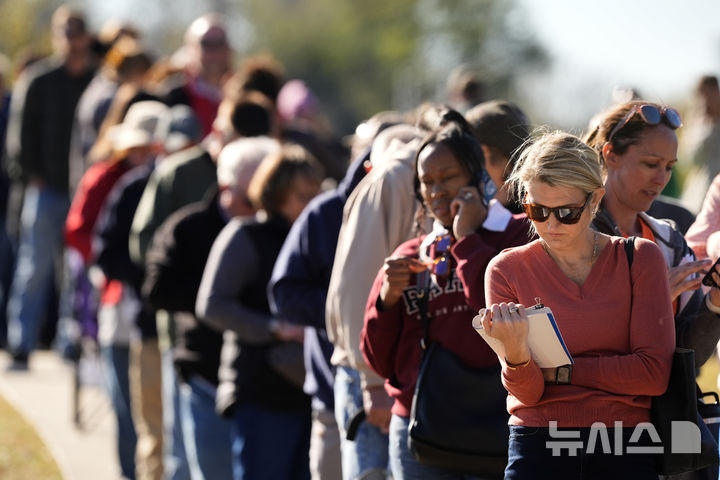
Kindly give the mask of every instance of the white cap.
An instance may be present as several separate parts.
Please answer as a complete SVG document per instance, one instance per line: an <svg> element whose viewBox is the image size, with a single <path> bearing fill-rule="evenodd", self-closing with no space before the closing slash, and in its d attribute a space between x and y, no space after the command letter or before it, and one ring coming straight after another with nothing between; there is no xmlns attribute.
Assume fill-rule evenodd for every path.
<svg viewBox="0 0 720 480"><path fill-rule="evenodd" d="M268 137L260 137L246 137L235 140L227 144L220 153L217 162L217 175L218 185L236 187L246 190L255 171L265 157L270 154L280 150L280 143Z"/></svg>

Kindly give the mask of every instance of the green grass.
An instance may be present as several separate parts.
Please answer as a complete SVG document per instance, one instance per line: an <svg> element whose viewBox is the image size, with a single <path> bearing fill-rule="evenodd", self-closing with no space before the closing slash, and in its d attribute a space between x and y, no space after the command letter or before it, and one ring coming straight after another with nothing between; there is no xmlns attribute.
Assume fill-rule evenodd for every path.
<svg viewBox="0 0 720 480"><path fill-rule="evenodd" d="M28 424L18 412L0 396L0 479L7 480L24 480L31 479L54 480L62 480L62 476L57 465L42 441L37 434L32 426Z"/></svg>

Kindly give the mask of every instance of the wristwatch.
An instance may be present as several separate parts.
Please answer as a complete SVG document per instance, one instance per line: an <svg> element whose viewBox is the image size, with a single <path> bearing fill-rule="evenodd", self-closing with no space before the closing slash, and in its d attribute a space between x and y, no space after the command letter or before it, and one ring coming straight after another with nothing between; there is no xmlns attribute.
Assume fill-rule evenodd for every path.
<svg viewBox="0 0 720 480"><path fill-rule="evenodd" d="M571 383L572 371L572 365L564 365L556 368L556 375L555 379L557 384L561 384L566 385Z"/></svg>

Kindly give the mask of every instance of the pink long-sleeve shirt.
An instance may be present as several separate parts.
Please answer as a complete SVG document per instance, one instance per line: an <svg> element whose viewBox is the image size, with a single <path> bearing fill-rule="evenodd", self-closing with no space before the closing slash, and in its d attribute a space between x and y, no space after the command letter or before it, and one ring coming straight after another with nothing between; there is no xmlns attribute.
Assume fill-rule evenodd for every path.
<svg viewBox="0 0 720 480"><path fill-rule="evenodd" d="M688 245L692 248L699 259L710 257L716 259L720 251L720 216L720 174L714 178L714 179L707 192L700 212L695 221L688 230L685 236Z"/></svg>
<svg viewBox="0 0 720 480"><path fill-rule="evenodd" d="M649 420L650 396L662 394L667 386L675 343L675 334L667 270L661 251L650 241L636 238L633 264L630 272L622 239L613 236L595 262L589 275L581 287L569 279L543 249L539 241L501 252L487 267L485 282L487 303L516 302L530 307L538 296L544 305L552 309L560 331L575 362L570 385L545 384L541 370L533 361L526 367L510 369L503 362L502 381L509 394L507 404L513 425L547 427L550 421L557 421L559 427L588 427L597 421L613 427L615 421L622 421L627 428Z"/></svg>

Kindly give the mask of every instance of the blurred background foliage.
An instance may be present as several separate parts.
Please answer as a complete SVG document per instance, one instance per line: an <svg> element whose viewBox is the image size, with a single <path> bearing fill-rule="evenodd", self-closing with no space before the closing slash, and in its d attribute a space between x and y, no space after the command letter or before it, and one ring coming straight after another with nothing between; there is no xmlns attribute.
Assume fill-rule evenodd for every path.
<svg viewBox="0 0 720 480"><path fill-rule="evenodd" d="M151 50L158 56L169 55L181 45L184 30L193 18L208 11L217 11L226 17L239 65L245 55L261 52L270 53L285 66L287 77L304 79L317 95L337 132L349 133L359 121L381 110L409 110L425 100L447 101L446 83L449 73L460 65L478 72L483 79L486 98L513 98L518 78L548 66L548 57L529 32L521 9L511 0L368 0L361 2L346 0L180 0L171 3L124 0L113 2L79 0L70 3L86 11L91 28L97 31L104 22L111 18L127 21L139 28ZM48 27L51 13L61 2L54 0L0 0L0 50L12 59L30 45L34 51L49 52Z"/></svg>
<svg viewBox="0 0 720 480"><path fill-rule="evenodd" d="M24 0L18 1L0 0L0 51L9 57L12 61L16 61L19 57L32 51L46 53L50 51L49 32L50 19L54 10L60 3L50 0Z"/></svg>
<svg viewBox="0 0 720 480"><path fill-rule="evenodd" d="M525 70L542 68L547 60L543 50L525 33L521 12L513 8L513 2L500 0L368 0L361 3L350 0L247 0L244 13L255 30L253 48L271 51L287 68L288 76L304 79L318 94L330 116L345 129L378 111L387 109L408 110L426 100L447 101L446 82L450 71L461 65L478 72L484 80L487 98L512 96L515 78Z"/></svg>

